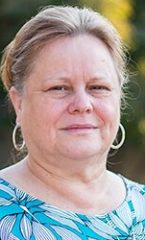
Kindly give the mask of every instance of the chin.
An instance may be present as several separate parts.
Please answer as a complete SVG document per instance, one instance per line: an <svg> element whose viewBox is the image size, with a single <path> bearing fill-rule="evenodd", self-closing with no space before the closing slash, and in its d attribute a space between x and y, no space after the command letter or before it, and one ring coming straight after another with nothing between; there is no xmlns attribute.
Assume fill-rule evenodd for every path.
<svg viewBox="0 0 145 240"><path fill-rule="evenodd" d="M102 150L99 146L86 146L88 145L81 146L77 145L77 146L68 148L68 145L67 148L65 150L65 154L67 158L71 158L77 160L85 159L89 158L94 157L101 154Z"/></svg>

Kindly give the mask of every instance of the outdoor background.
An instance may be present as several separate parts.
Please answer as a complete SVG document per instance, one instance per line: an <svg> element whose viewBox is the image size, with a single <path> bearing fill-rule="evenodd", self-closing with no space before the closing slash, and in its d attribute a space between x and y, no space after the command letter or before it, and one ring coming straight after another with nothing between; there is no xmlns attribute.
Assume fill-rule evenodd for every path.
<svg viewBox="0 0 145 240"><path fill-rule="evenodd" d="M128 103L122 114L122 122L126 130L126 139L123 147L116 153L111 152L111 155L108 160L108 167L112 170L120 173L137 181L145 183L145 1L143 0L73 0L67 0L69 1L62 0L58 1L52 0L0 0L0 51L1 55L4 48L12 39L21 26L32 16L36 14L41 7L48 5L60 5L85 6L90 7L102 13L111 20L119 31L123 39L129 50L128 59L128 67L130 71L130 82L126 90ZM7 94L3 88L1 81L0 84L0 169L12 163L14 155L11 137L15 121L15 117L10 108L8 102Z"/></svg>

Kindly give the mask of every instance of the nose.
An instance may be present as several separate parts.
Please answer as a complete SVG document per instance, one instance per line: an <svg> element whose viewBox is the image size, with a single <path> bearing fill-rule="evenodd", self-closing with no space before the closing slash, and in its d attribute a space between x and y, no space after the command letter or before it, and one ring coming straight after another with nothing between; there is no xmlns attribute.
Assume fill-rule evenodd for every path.
<svg viewBox="0 0 145 240"><path fill-rule="evenodd" d="M68 110L70 114L74 114L91 113L93 110L93 105L92 101L91 96L89 96L85 90L80 90L82 91L77 91L77 92L73 94L71 101L68 107Z"/></svg>

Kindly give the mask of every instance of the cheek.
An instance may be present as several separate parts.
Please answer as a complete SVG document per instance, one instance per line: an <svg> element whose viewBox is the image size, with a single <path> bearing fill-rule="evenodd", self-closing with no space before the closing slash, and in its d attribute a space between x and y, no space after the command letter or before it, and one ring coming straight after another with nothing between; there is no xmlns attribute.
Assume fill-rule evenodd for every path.
<svg viewBox="0 0 145 240"><path fill-rule="evenodd" d="M63 115L63 109L62 105L49 102L44 102L46 103L38 104L37 108L37 110L35 106L34 109L34 113L36 120L36 122L39 126L40 127L44 129L49 129L55 127L60 120L62 115Z"/></svg>
<svg viewBox="0 0 145 240"><path fill-rule="evenodd" d="M115 124L116 123L118 124L120 117L120 107L119 102L116 102L116 103L112 101L109 102L109 100L104 102L102 101L101 103L101 101L97 104L96 108L96 112L99 117L102 121L103 122L105 123L106 122Z"/></svg>
<svg viewBox="0 0 145 240"><path fill-rule="evenodd" d="M44 121L46 112L44 107L37 102L29 99L29 102L27 101L24 102L22 108L22 124L25 131L31 131L29 132L39 131L41 125L42 127L44 123L42 122Z"/></svg>

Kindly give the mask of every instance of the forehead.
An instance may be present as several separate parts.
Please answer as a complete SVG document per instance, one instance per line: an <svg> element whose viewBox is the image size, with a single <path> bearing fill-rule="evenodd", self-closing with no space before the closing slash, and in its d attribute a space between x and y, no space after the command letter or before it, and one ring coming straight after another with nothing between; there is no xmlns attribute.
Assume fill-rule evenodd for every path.
<svg viewBox="0 0 145 240"><path fill-rule="evenodd" d="M113 60L109 49L108 47L103 41L96 37L90 34L78 34L80 35L68 36L62 37L49 42L43 47L42 48L37 56L40 55L42 56L47 55L46 57L49 57L50 54L53 54L53 58L55 56L58 58L63 58L67 57L68 58L67 54L70 54L70 57L74 55L80 56L82 55L87 57L88 55L91 56L95 55L99 57L101 52L102 58L102 60L105 61L106 57L111 58L109 59ZM104 60L103 58L103 54L105 55ZM48 56L47 54L48 52ZM61 56L60 54L61 52Z"/></svg>
<svg viewBox="0 0 145 240"><path fill-rule="evenodd" d="M87 75L88 74L92 75L98 74L107 75L107 74L116 76L116 71L114 65L113 59L109 50L107 46L98 38L91 35L81 34L83 35L71 36L63 37L47 43L36 56L35 61L31 75L31 77L34 75L40 78L44 74L47 80L47 76L56 75L61 76L65 75L69 78L76 75L81 74Z"/></svg>

